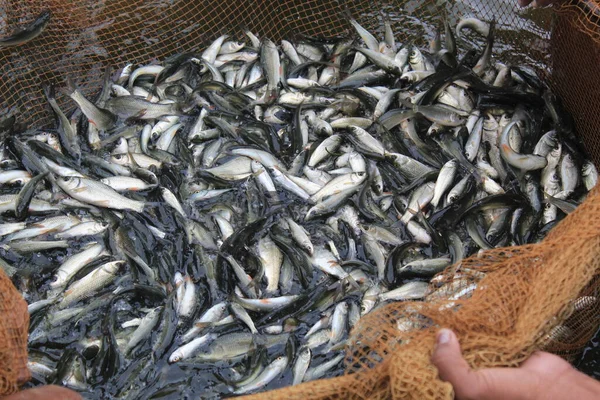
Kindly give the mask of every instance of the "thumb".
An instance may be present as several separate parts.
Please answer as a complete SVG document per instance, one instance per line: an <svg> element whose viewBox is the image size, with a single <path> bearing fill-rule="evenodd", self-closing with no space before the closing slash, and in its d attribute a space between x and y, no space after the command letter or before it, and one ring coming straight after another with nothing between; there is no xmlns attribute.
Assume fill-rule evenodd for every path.
<svg viewBox="0 0 600 400"><path fill-rule="evenodd" d="M468 364L462 356L460 345L457 337L450 329L441 329L438 333L436 339L436 345L432 357L432 362L438 369L440 378L445 381L451 383L458 398L470 398L478 392L478 376L473 372Z"/></svg>
<svg viewBox="0 0 600 400"><path fill-rule="evenodd" d="M521 368L487 368L476 371L472 370L468 364L462 356L459 341L455 334L450 329L442 329L438 332L436 345L432 357L432 362L438 369L440 378L452 384L457 399L476 399L480 400L493 399L519 399L528 398L531 394L539 392L540 386L540 379L538 374Z"/></svg>

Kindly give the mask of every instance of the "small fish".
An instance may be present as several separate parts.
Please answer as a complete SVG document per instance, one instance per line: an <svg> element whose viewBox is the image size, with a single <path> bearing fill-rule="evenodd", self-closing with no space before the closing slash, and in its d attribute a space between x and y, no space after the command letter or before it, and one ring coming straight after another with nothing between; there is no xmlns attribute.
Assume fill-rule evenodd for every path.
<svg viewBox="0 0 600 400"><path fill-rule="evenodd" d="M162 311L162 307L157 307L146 314L141 320L139 324L137 329L133 332L127 344L124 352L127 354L143 340L150 335L151 332L160 320L160 314Z"/></svg>
<svg viewBox="0 0 600 400"><path fill-rule="evenodd" d="M278 287L281 268L283 260L283 255L277 246L268 235L259 239L257 247L258 252L258 256L263 266L265 272L265 276L267 280L267 286L266 291L271 293L276 292Z"/></svg>
<svg viewBox="0 0 600 400"><path fill-rule="evenodd" d="M42 34L50 22L52 14L49 10L43 10L35 20L15 34L4 38L0 38L0 48L5 47L9 47L24 44L34 39Z"/></svg>
<svg viewBox="0 0 600 400"><path fill-rule="evenodd" d="M396 289L389 291L380 293L378 297L380 301L387 301L391 300L398 301L410 300L419 299L423 298L426 294L429 286L427 282L417 281L413 281L405 284Z"/></svg>
<svg viewBox="0 0 600 400"><path fill-rule="evenodd" d="M311 361L312 353L309 348L304 347L299 350L292 368L293 372L293 380L292 385L296 385L302 383L307 370L308 370Z"/></svg>
<svg viewBox="0 0 600 400"><path fill-rule="evenodd" d="M332 345L339 343L347 331L347 326L348 312L349 308L347 302L340 302L335 308L331 320L331 334L329 342Z"/></svg>
<svg viewBox="0 0 600 400"><path fill-rule="evenodd" d="M453 182L457 171L457 166L458 164L456 160L449 160L441 169L435 184L434 193L431 203L434 207L437 207L445 192L449 189Z"/></svg>
<svg viewBox="0 0 600 400"><path fill-rule="evenodd" d="M303 381L306 382L321 378L324 374L336 366L343 361L345 355L341 354L326 362L316 367L311 368L306 371Z"/></svg>
<svg viewBox="0 0 600 400"><path fill-rule="evenodd" d="M196 286L191 277L188 275L184 277L183 291L183 295L180 300L178 300L177 314L178 314L180 318L189 318L193 315L198 302Z"/></svg>
<svg viewBox="0 0 600 400"><path fill-rule="evenodd" d="M237 394L241 394L250 392L261 388L269 384L273 380L283 373L288 364L288 359L284 356L280 356L267 366L261 374L253 381L244 386L238 388L232 393Z"/></svg>
<svg viewBox="0 0 600 400"><path fill-rule="evenodd" d="M117 191L137 191L146 190L155 187L155 185L149 184L141 179L133 177L123 176L113 176L115 177L104 178L99 181L112 188Z"/></svg>
<svg viewBox="0 0 600 400"><path fill-rule="evenodd" d="M116 278L116 275L124 261L114 261L105 264L97 268L79 280L75 282L64 291L64 296L57 306L60 308L65 308L78 301L94 294L96 291L109 284Z"/></svg>
<svg viewBox="0 0 600 400"><path fill-rule="evenodd" d="M65 93L75 101L88 119L91 125L92 124L99 130L108 130L114 127L117 117L109 111L100 108L91 102L82 94L80 90L76 88L72 81L67 80L67 89L65 89Z"/></svg>
<svg viewBox="0 0 600 400"><path fill-rule="evenodd" d="M227 309L228 305L226 302L222 302L212 306L212 307L205 311L199 319L195 321L193 327L185 333L182 337L182 341L186 342L197 336L202 330L211 325L222 319Z"/></svg>
<svg viewBox="0 0 600 400"><path fill-rule="evenodd" d="M143 212L145 205L143 202L130 199L119 194L109 186L103 183L89 179L69 176L57 179L57 185L69 195L75 199L80 201L100 207L118 209L120 210L127 209L139 212Z"/></svg>
<svg viewBox="0 0 600 400"><path fill-rule="evenodd" d="M510 165L525 171L543 169L547 164L546 158L534 154L528 155L522 155L513 150L508 141L510 131L516 126L517 122L515 121L507 125L502 132L499 143L500 149L500 153L505 161Z"/></svg>
<svg viewBox="0 0 600 400"><path fill-rule="evenodd" d="M63 262L56 272L54 281L50 283L50 286L54 288L59 288L65 286L76 273L92 261L101 257L109 254L101 243L95 243L90 245L84 250L79 253L73 255Z"/></svg>

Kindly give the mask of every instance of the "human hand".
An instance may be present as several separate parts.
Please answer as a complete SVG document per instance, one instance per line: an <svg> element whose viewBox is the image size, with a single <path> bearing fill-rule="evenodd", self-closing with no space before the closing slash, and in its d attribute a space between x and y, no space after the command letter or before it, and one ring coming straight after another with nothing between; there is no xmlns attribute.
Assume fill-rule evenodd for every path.
<svg viewBox="0 0 600 400"><path fill-rule="evenodd" d="M455 397L459 400L534 400L539 399L552 400L577 398L579 400L600 399L600 383L576 370L567 362L558 356L544 352L536 352L518 368L492 368L476 370L472 370L468 364L462 356L459 341L455 334L446 328L438 331L436 347L431 360L438 369L440 378L452 384L455 393Z"/></svg>
<svg viewBox="0 0 600 400"><path fill-rule="evenodd" d="M534 8L539 7L544 7L552 4L556 0L518 0L518 3L520 7L524 7L529 5L530 3Z"/></svg>
<svg viewBox="0 0 600 400"><path fill-rule="evenodd" d="M82 397L78 393L60 386L52 385L47 385L21 391L6 397L3 397L2 400L82 400Z"/></svg>

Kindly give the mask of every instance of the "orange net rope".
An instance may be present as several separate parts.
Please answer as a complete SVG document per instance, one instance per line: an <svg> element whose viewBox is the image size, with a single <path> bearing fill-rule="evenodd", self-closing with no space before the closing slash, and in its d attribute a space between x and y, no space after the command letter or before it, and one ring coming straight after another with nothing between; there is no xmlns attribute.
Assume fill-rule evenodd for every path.
<svg viewBox="0 0 600 400"><path fill-rule="evenodd" d="M27 311L27 304L12 283L9 277L0 269L0 395L12 393L18 389L18 384L26 382L31 377L27 366L27 342L29 323L29 315Z"/></svg>

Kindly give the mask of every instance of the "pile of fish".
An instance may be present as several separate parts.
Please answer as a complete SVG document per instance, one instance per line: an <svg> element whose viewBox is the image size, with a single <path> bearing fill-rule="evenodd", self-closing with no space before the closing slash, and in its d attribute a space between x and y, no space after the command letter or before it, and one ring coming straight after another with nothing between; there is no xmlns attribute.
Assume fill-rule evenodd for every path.
<svg viewBox="0 0 600 400"><path fill-rule="evenodd" d="M367 313L388 302L437 298L467 298L475 286L429 286L432 277L448 266L485 249L536 242L581 202L597 181L597 171L581 150L570 120L548 88L527 68L493 61L494 24L465 18L453 30L446 22L427 50L397 43L388 21L383 42L351 19L358 36L326 39L299 35L279 45L246 31L247 42L236 42L222 35L202 52L176 55L160 64L125 67L117 72L107 71L102 91L94 98L84 95L70 79L60 91L45 86L48 102L56 116L56 129L18 129L4 121L0 179L0 255L3 267L27 299L31 316L29 363L35 382L63 384L93 398L181 398L186 393L212 397L249 393L342 374L351 331ZM55 100L56 93L68 95L78 107L66 116ZM482 47L457 51L462 35L472 36ZM412 329L399 320L397 329Z"/></svg>

